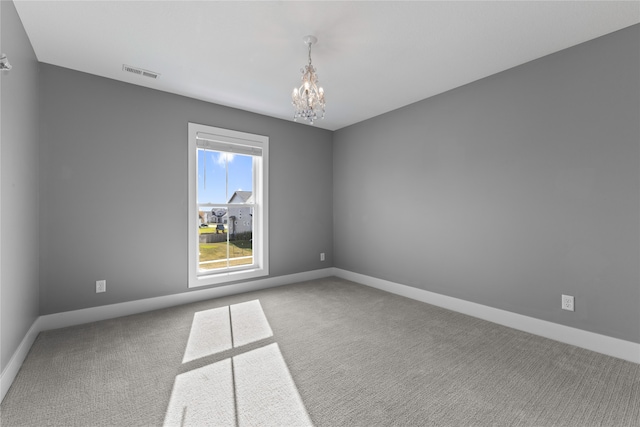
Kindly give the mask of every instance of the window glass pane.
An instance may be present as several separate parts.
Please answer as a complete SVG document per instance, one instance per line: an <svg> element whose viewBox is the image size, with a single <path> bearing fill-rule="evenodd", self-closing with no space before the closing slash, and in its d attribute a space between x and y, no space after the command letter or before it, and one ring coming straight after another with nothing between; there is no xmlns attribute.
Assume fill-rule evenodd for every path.
<svg viewBox="0 0 640 427"><path fill-rule="evenodd" d="M231 154L227 154L228 184L229 203L237 203L241 200L230 201L236 191L244 192L240 198L245 198L244 202L249 202L248 199L251 195L246 193L252 193L253 183L253 157L245 155Z"/></svg>
<svg viewBox="0 0 640 427"><path fill-rule="evenodd" d="M199 220L198 237L199 241L198 270L202 273L239 266L253 264L253 179L253 160L252 156L210 150L198 149L198 214Z"/></svg>
<svg viewBox="0 0 640 427"><path fill-rule="evenodd" d="M229 256L231 265L245 265L253 263L253 223L252 216L253 208L248 205L239 205L237 206L231 205L228 212L229 218Z"/></svg>
<svg viewBox="0 0 640 427"><path fill-rule="evenodd" d="M252 217L250 213L251 207L247 206L230 207L227 213L222 217L207 214L206 210L201 210L201 221L214 221L208 223L202 222L199 231L199 269L203 272L219 269L253 264L253 237L252 233L253 227ZM219 213L224 212L224 209L214 209Z"/></svg>
<svg viewBox="0 0 640 427"><path fill-rule="evenodd" d="M208 150L198 149L198 203L231 203L246 202L246 200L238 201L230 201L236 191L252 193L253 189L253 160L252 156ZM243 193L242 198L251 196Z"/></svg>
<svg viewBox="0 0 640 427"><path fill-rule="evenodd" d="M227 203L228 200L226 179L227 171L226 153L222 153L217 151L198 149L198 187L197 192L199 204L208 203Z"/></svg>

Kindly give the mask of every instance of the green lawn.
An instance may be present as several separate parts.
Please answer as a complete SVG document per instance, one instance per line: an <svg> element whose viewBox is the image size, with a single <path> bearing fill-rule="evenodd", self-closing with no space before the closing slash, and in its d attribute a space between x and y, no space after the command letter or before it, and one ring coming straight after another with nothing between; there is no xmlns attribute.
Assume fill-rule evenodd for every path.
<svg viewBox="0 0 640 427"><path fill-rule="evenodd" d="M200 262L208 261L225 260L227 256L227 242L220 242L218 243L200 243ZM252 242L248 240L241 240L237 241L229 241L229 258L245 257L252 256ZM211 263L201 264L199 268L206 269L212 269L227 266L225 261ZM253 259L249 258L248 259L230 260L230 265L234 266L237 265L251 264Z"/></svg>

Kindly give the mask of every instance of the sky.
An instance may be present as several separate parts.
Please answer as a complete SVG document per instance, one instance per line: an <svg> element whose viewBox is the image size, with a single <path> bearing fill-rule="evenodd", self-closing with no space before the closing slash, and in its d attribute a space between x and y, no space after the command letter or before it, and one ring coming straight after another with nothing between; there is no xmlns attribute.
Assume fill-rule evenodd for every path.
<svg viewBox="0 0 640 427"><path fill-rule="evenodd" d="M241 190L246 191L253 191L252 160L251 156L198 149L198 203L227 203L235 191Z"/></svg>

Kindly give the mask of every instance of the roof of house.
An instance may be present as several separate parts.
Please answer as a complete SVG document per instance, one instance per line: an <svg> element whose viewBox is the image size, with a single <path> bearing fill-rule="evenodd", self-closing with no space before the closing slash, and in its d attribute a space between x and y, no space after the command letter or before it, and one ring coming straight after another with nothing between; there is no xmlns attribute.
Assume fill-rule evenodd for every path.
<svg viewBox="0 0 640 427"><path fill-rule="evenodd" d="M253 195L251 191L242 191L238 190L240 191L235 191L231 198L230 198L228 203L249 203L253 202Z"/></svg>

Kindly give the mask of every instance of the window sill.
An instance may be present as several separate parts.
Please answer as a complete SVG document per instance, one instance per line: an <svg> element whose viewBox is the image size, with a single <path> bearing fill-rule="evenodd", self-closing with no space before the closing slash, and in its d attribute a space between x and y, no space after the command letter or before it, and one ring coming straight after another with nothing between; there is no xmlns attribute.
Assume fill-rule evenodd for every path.
<svg viewBox="0 0 640 427"><path fill-rule="evenodd" d="M264 268L255 268L236 271L231 271L223 273L209 274L202 275L190 279L189 288L195 288L205 286L219 285L261 277L268 276L268 269Z"/></svg>

